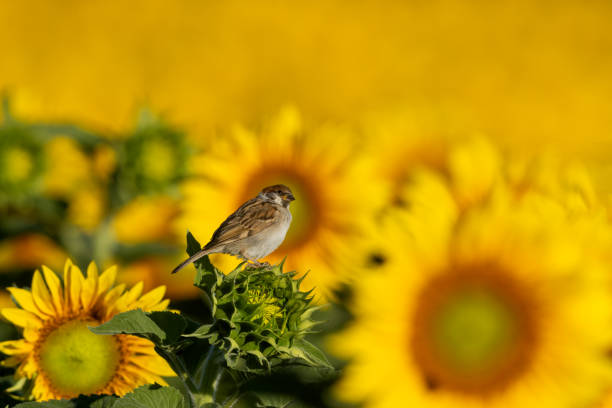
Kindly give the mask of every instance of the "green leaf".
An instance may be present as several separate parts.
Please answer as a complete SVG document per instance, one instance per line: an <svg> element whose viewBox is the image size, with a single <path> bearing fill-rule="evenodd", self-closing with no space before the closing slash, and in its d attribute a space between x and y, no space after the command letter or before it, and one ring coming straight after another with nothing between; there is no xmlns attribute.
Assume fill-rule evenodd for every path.
<svg viewBox="0 0 612 408"><path fill-rule="evenodd" d="M191 256L198 252L201 248L200 244L195 238L188 230L186 238L187 242L187 246L186 251L189 256Z"/></svg>
<svg viewBox="0 0 612 408"><path fill-rule="evenodd" d="M293 357L302 359L312 366L333 369L333 367L323 352L316 346L304 339L298 339L293 342L292 347L278 347L278 350L286 353Z"/></svg>
<svg viewBox="0 0 612 408"><path fill-rule="evenodd" d="M186 251L189 256L191 256L198 252L201 248L200 244L188 230L187 235L187 246ZM194 265L196 265L196 269L199 266L207 272L212 273L216 275L216 269L210 261L208 256L205 256L194 262Z"/></svg>
<svg viewBox="0 0 612 408"><path fill-rule="evenodd" d="M60 400L58 401L36 402L26 402L18 404L13 408L74 408L77 406L74 402L66 400Z"/></svg>
<svg viewBox="0 0 612 408"><path fill-rule="evenodd" d="M182 335L185 337L193 337L200 338L204 339L209 337L209 332L210 328L214 325L210 324L206 324L201 326L192 333Z"/></svg>
<svg viewBox="0 0 612 408"><path fill-rule="evenodd" d="M169 344L175 343L181 336L187 327L188 325L187 319L180 314L168 311L156 311L148 314L148 316L165 334L165 339L164 343Z"/></svg>
<svg viewBox="0 0 612 408"><path fill-rule="evenodd" d="M90 405L90 408L114 408L115 404L118 399L117 397L113 396L106 396L104 397L99 399L94 402Z"/></svg>
<svg viewBox="0 0 612 408"><path fill-rule="evenodd" d="M162 343L166 338L166 333L150 318L140 309L124 312L114 316L111 320L96 327L89 327L93 333L106 335L123 334L132 334L147 338L157 344Z"/></svg>
<svg viewBox="0 0 612 408"><path fill-rule="evenodd" d="M188 408L188 405L183 396L176 388L170 387L164 387L156 388L153 386L145 386L139 388L116 401L112 408Z"/></svg>

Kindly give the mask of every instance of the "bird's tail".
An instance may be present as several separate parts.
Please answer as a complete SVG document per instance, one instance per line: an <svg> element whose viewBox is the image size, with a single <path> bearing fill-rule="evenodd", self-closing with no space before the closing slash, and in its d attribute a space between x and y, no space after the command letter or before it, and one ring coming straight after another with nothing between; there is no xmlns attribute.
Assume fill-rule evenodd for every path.
<svg viewBox="0 0 612 408"><path fill-rule="evenodd" d="M176 267L171 273L173 274L179 271L186 266L211 253L215 251L208 249L202 249L199 251L191 256Z"/></svg>

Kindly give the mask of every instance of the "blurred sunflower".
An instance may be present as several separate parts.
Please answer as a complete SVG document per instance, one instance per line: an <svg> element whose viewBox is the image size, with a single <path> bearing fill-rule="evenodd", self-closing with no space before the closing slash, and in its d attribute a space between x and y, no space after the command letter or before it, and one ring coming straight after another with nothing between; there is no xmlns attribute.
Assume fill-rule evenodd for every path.
<svg viewBox="0 0 612 408"><path fill-rule="evenodd" d="M0 271L7 271L17 269L31 269L35 268L39 265L44 264L57 268L62 266L66 257L64 250L55 242L48 237L44 235L32 233L26 233L18 236L0 241Z"/></svg>
<svg viewBox="0 0 612 408"><path fill-rule="evenodd" d="M413 173L410 211L397 211L380 226L386 250L378 272L366 274L356 282L351 310L355 316L353 324L330 341L333 352L351 360L336 390L341 400L365 402L365 407L507 407L530 406L563 407L588 406L599 399L610 386L612 369L607 357L612 334L612 294L609 289L610 267L600 250L610 246L610 227L597 216L574 217L563 202L533 191L527 192L518 200L506 189L499 186L486 202L462 209L443 177L426 172Z"/></svg>
<svg viewBox="0 0 612 408"><path fill-rule="evenodd" d="M377 162L377 170L381 177L389 182L392 190L390 204L400 207L406 205L403 191L410 188L411 173L421 168L427 168L440 172L448 181L449 187L461 206L468 206L472 203L482 199L486 196L501 174L502 155L489 139L481 135L470 134L461 127L441 126L444 120L432 112L392 111L388 113L379 113L368 118L364 125L370 150L374 152Z"/></svg>
<svg viewBox="0 0 612 408"><path fill-rule="evenodd" d="M99 226L103 219L107 210L107 200L106 191L96 184L92 184L87 186L82 186L79 190L74 192L69 200L68 205L67 218L69 222L79 227L88 232L92 232Z"/></svg>
<svg viewBox="0 0 612 408"><path fill-rule="evenodd" d="M114 171L115 171L117 163L117 157L115 149L108 145L104 144L100 144L94 149L92 157L92 167L96 177L102 181L108 181Z"/></svg>
<svg viewBox="0 0 612 408"><path fill-rule="evenodd" d="M117 168L117 179L119 183L119 189L120 203L140 194L159 193L167 193L173 191L174 186L186 176L188 158L190 149L183 133L157 122L151 118L133 133L128 135L118 147ZM99 151L97 157L96 166L105 169L112 168L114 159L109 152Z"/></svg>
<svg viewBox="0 0 612 408"><path fill-rule="evenodd" d="M289 185L297 200L291 204L293 221L284 242L278 250L268 258L273 263L287 256L288 268L306 272L306 268L311 269L303 285L309 288L316 287L319 294L328 295L346 276L346 250L362 237L364 223L386 200L386 191L381 182L373 177L369 161L360 155L355 133L338 126L326 126L306 131L302 127L300 115L294 108L286 108L257 134L241 127L235 128L230 138L212 140L210 149L194 161L193 173L201 177L183 183L182 214L177 223L179 231L191 230L199 239L206 241L222 221L244 202L253 197L265 186L280 183ZM238 261L234 258L223 255L215 255L212 260L226 270Z"/></svg>
<svg viewBox="0 0 612 408"><path fill-rule="evenodd" d="M83 188L83 185L89 183L91 179L91 165L90 160L75 141L67 137L59 136L49 140L44 144L45 160L47 164L44 176L44 192L51 197L65 198L78 191Z"/></svg>
<svg viewBox="0 0 612 408"><path fill-rule="evenodd" d="M29 197L41 191L45 159L42 142L37 136L24 129L13 127L2 127L0 131L0 204L13 203Z"/></svg>
<svg viewBox="0 0 612 408"><path fill-rule="evenodd" d="M164 310L170 301L162 299L166 288L160 287L142 295L142 282L126 291L125 284L114 286L117 268L111 267L99 275L95 264L90 264L85 278L80 270L69 260L65 263L63 285L53 271L44 266L34 273L31 291L13 287L8 289L19 308L3 308L0 313L12 323L23 329L23 339L0 342L0 351L10 356L1 364L11 367L17 367L16 376L33 380L32 396L37 400L70 399L82 394L109 394L124 395L140 385L151 383L166 384L162 377L174 375L166 362L155 353L153 344L148 340L128 335L102 336L94 334L87 328L106 321L118 313L138 308L148 311Z"/></svg>
<svg viewBox="0 0 612 408"><path fill-rule="evenodd" d="M174 236L172 228L172 224L178 212L178 205L175 200L167 196L162 195L158 196L141 196L136 198L119 209L113 220L113 227L117 240L123 243L132 244L146 242L174 241Z"/></svg>

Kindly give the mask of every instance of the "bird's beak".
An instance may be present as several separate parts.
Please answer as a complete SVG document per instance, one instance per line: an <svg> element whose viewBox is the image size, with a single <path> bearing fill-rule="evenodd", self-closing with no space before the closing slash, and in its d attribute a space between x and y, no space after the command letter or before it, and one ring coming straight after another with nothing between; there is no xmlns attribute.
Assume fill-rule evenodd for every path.
<svg viewBox="0 0 612 408"><path fill-rule="evenodd" d="M290 201L294 201L295 199L295 197L291 194L286 194L285 196L284 194L284 199Z"/></svg>

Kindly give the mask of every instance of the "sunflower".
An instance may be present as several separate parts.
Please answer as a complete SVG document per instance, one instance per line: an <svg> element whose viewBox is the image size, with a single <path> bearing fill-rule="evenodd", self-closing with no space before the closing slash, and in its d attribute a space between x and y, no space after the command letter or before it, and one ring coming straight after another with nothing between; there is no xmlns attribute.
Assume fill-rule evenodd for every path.
<svg viewBox="0 0 612 408"><path fill-rule="evenodd" d="M162 299L166 288L160 287L142 295L142 284L138 284L127 291L124 284L114 286L116 270L114 266L99 274L94 262L87 267L87 277L69 260L65 263L63 285L53 271L44 266L34 273L31 291L14 287L8 289L19 307L2 309L1 314L8 320L23 330L23 339L0 342L0 352L10 356L1 363L5 366L16 367L16 376L33 380L32 394L35 400L68 399L83 394L109 394L124 395L140 385L151 383L166 384L162 377L175 375L165 361L155 353L153 344L147 340L129 335L101 336L93 334L88 328L106 321L118 313L137 308L147 311L164 310L170 301Z"/></svg>
<svg viewBox="0 0 612 408"><path fill-rule="evenodd" d="M26 233L13 238L0 241L0 271L4 272L17 269L32 269L39 265L44 264L60 268L64 263L66 256L65 251L55 242L45 235L32 233Z"/></svg>
<svg viewBox="0 0 612 408"><path fill-rule="evenodd" d="M59 136L51 139L45 143L44 148L47 166L44 176L44 191L48 196L56 198L62 198L69 197L83 188L83 185L91 184L91 161L82 150L76 141L67 137Z"/></svg>
<svg viewBox="0 0 612 408"><path fill-rule="evenodd" d="M372 116L365 124L365 132L372 151L377 159L377 173L391 185L391 204L396 207L406 206L404 194L406 187L410 185L411 173L423 167L437 171L447 179L449 187L461 206L466 206L485 197L501 175L503 162L501 153L485 136L442 127L437 123L442 119L430 112L417 114L408 112Z"/></svg>
<svg viewBox="0 0 612 408"><path fill-rule="evenodd" d="M109 157L99 157L98 163L108 171L116 166L115 171L120 184L119 192L123 201L141 194L167 193L173 191L175 185L183 179L186 175L187 164L190 153L190 148L183 133L161 123L154 119L148 119L137 129L126 137L118 147L118 154L116 160L108 153L103 153Z"/></svg>
<svg viewBox="0 0 612 408"><path fill-rule="evenodd" d="M348 269L342 264L350 258L345 255L363 233L363 224L386 199L385 187L372 174L369 161L359 153L355 134L348 129L329 125L306 131L302 127L300 115L294 108L286 108L257 134L241 127L236 128L229 138L211 141L211 149L195 160L193 172L201 177L183 184L182 214L177 223L180 233L189 228L200 240L207 240L222 221L244 202L253 197L265 186L280 183L289 185L297 200L291 204L293 220L285 241L269 259L273 263L287 256L288 268L306 272L306 268L312 269L304 283L304 287L317 287L318 294L326 296L345 278L342 271ZM222 255L215 255L212 260L226 270L236 265L236 260Z"/></svg>
<svg viewBox="0 0 612 408"><path fill-rule="evenodd" d="M576 217L563 201L531 190L516 200L510 189L498 187L485 202L461 209L446 180L438 175L426 172L413 173L409 211L394 211L379 229L385 243L384 259L376 273L365 274L356 284L351 310L356 318L351 325L331 339L330 346L334 352L350 361L336 390L341 400L364 401L367 408L410 406L427 408L518 407L522 406L561 407L588 406L598 400L610 386L612 367L607 356L612 339L612 295L609 289L610 268L601 249L609 248L610 228L598 215Z"/></svg>
<svg viewBox="0 0 612 408"><path fill-rule="evenodd" d="M175 199L164 195L158 195L156 196L139 196L120 208L115 215L112 223L114 232L116 237L119 242L129 244L133 244L145 242L166 241L176 241L172 228L172 223L177 213L177 204Z"/></svg>
<svg viewBox="0 0 612 408"><path fill-rule="evenodd" d="M35 195L40 193L45 165L45 158L42 141L39 136L19 127L1 127L0 132L0 205L11 203L20 202Z"/></svg>

